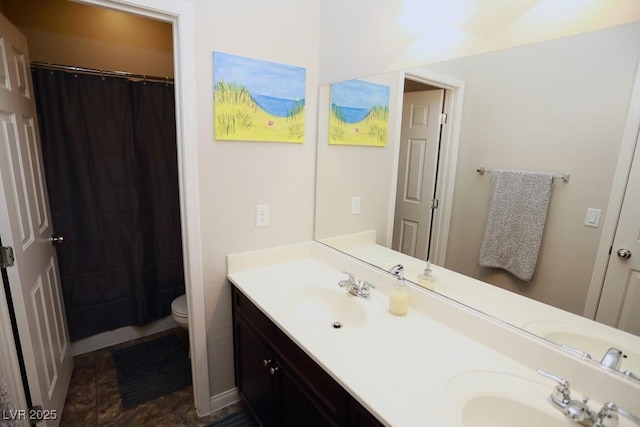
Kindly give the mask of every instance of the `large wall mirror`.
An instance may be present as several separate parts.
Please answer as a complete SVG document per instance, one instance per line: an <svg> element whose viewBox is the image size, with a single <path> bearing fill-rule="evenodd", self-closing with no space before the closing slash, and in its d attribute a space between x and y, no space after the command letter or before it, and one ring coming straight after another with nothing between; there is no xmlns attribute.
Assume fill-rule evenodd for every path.
<svg viewBox="0 0 640 427"><path fill-rule="evenodd" d="M331 86L320 89L316 219L316 239L387 271L397 263L405 266L405 278L417 283L428 257L435 264L436 286L433 290L577 352L587 352L599 363L609 347L619 347L626 353L621 368L640 376L640 273L632 268L614 291L605 290L594 299L608 306L607 311L589 314L590 286L599 249L604 217L619 214L607 211L611 192L618 175L618 159L633 111L637 116L638 69L640 54L640 22L563 38L362 78L365 81L390 87L388 139L385 147L330 144ZM492 175L478 173L478 168L526 170L570 174L570 180L555 179L534 278L526 283L503 270L479 267L478 260L491 197ZM440 132L434 145L429 137L407 135L407 122L413 120L430 125L430 116ZM400 193L422 200L423 220L404 220L411 213L401 212ZM598 227L588 221L587 212L600 212ZM406 178L426 176L411 188ZM464 286L458 284L460 275L473 278ZM635 167L640 170L640 155L636 155ZM640 124L635 124L634 146ZM537 301L529 306L520 304L525 301Z"/></svg>

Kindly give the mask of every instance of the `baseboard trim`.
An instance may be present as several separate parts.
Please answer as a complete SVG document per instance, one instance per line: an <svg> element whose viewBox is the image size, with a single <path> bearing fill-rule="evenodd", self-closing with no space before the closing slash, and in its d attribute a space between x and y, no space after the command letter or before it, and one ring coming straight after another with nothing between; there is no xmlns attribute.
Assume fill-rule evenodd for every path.
<svg viewBox="0 0 640 427"><path fill-rule="evenodd" d="M168 315L167 317L160 319L143 326L129 326L110 331L105 332L76 341L71 344L71 354L75 356L108 347L128 341L144 337L175 328L179 325Z"/></svg>
<svg viewBox="0 0 640 427"><path fill-rule="evenodd" d="M236 387L211 397L210 402L211 411L212 413L223 408L235 403L241 400Z"/></svg>

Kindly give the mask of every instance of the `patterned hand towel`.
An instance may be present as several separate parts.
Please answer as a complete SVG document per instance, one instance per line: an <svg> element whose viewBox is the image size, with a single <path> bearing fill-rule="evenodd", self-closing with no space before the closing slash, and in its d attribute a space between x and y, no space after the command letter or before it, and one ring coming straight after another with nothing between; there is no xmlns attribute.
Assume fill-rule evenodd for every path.
<svg viewBox="0 0 640 427"><path fill-rule="evenodd" d="M535 270L546 219L551 193L553 174L521 171L494 170L492 182L493 187L488 217L480 253L479 265L483 267L502 268L522 280L530 281Z"/></svg>

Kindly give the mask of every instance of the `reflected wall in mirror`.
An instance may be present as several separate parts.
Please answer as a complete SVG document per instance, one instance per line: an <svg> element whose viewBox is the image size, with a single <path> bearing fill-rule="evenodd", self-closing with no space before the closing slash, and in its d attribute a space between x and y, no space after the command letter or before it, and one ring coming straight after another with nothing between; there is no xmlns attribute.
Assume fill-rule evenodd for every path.
<svg viewBox="0 0 640 427"><path fill-rule="evenodd" d="M322 115L327 113L327 106L320 104L317 193L316 238L322 241L355 233L364 240L373 238L379 247L391 248L399 150L404 76L426 69L464 82L463 112L459 118L460 128L453 194L450 201L438 186L434 197L451 206L444 255L435 263L451 271L492 284L491 288L509 291L580 316L586 313L595 318L590 308L600 297L589 293L600 245L602 227L584 226L587 208L602 210L601 226L610 215L617 216L619 212L607 212L614 182L621 173L616 169L624 138L629 138L628 117L638 114L636 106L630 105L640 57L640 22L564 38L368 77L369 81L382 82L391 86L389 142L385 148L327 147ZM535 275L530 282L523 282L503 270L478 267L478 261L491 192L491 176L476 173L478 167L571 173L570 183L555 180ZM412 262L402 254L391 250L368 261L387 269L395 259ZM529 330L550 338L548 319L533 319ZM481 304L478 308L523 328L522 322L505 318L504 310L492 314L490 304ZM354 215L350 210L352 196L361 196L361 212ZM420 261L408 279L415 281L424 263ZM640 296L640 284L627 284L627 290ZM634 145L640 124L631 123ZM633 351L640 355L640 345L636 340ZM627 168L633 151L628 151ZM321 88L321 100L328 88ZM344 241L332 239L339 247ZM365 254L356 252L356 256L366 258Z"/></svg>

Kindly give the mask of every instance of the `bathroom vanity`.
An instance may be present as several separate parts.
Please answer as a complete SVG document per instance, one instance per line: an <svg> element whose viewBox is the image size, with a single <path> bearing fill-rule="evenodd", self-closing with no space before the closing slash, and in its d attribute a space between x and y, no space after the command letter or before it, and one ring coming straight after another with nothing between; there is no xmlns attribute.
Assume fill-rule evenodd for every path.
<svg viewBox="0 0 640 427"><path fill-rule="evenodd" d="M637 377L640 382L640 337L544 303L529 300L521 295L441 267L434 265L433 270L437 282L429 288L446 297L471 307L491 316L550 341L589 355L595 360L601 360L609 348L620 348L626 356L619 367L620 371L629 373L630 378ZM417 284L419 280L419 276L425 269L426 263L414 257L409 256L376 243L376 232L372 230L320 240L325 244L360 260L388 271L396 265L403 265L404 278Z"/></svg>
<svg viewBox="0 0 640 427"><path fill-rule="evenodd" d="M233 288L234 343L236 374L236 383L241 394L263 426L299 426L302 419L309 426L345 425L350 426L378 426L382 425L343 388L255 306L239 289Z"/></svg>
<svg viewBox="0 0 640 427"><path fill-rule="evenodd" d="M409 285L410 303L409 313L401 318L388 313L389 296L394 282L392 275L317 242L306 243L228 256L228 278L233 287L234 337L236 384L241 395L264 425L317 425L372 426L379 425L402 426L427 425L449 427L465 427L482 425L561 426L577 425L547 400L557 385L555 380L535 372L539 368L571 383L566 389L573 402L581 402L583 396L589 396L588 408L595 415L608 400L636 414L640 411L640 383L635 383L540 338L435 293ZM375 286L369 299L355 297L337 284L346 277L345 271ZM621 415L619 426L633 426Z"/></svg>

